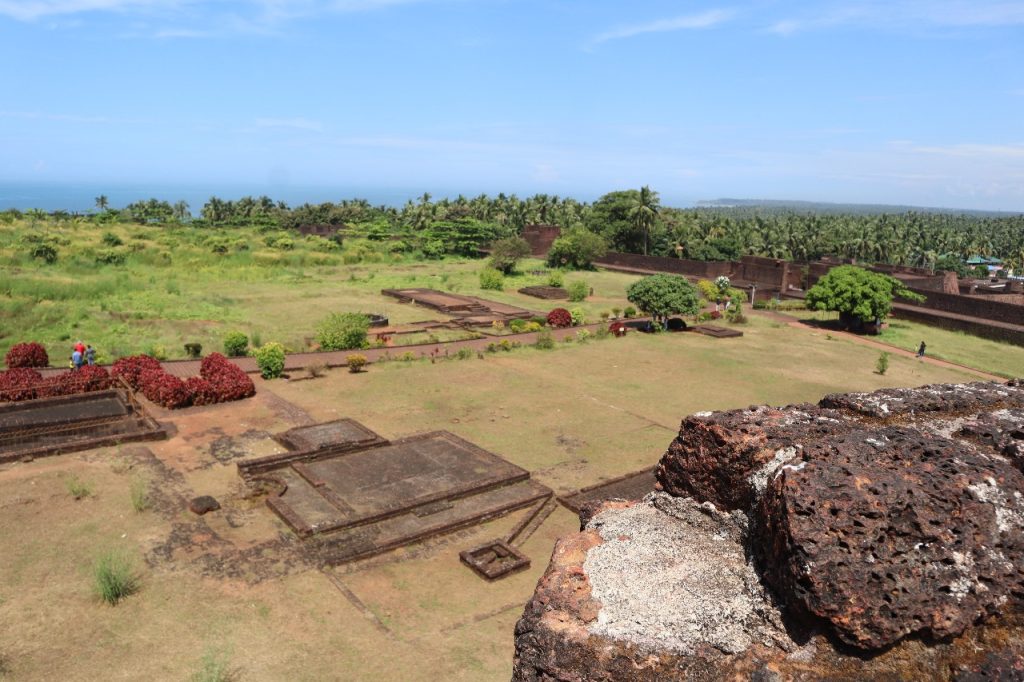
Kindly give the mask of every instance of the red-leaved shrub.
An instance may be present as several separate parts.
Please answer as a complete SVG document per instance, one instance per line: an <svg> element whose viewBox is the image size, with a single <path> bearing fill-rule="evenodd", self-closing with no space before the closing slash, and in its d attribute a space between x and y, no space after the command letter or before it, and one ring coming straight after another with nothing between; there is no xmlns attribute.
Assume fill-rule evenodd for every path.
<svg viewBox="0 0 1024 682"><path fill-rule="evenodd" d="M115 377L121 377L135 390L141 390L140 379L141 373L145 370L162 370L160 362L154 358L146 355L137 355L120 358L113 365L111 369L111 374Z"/></svg>
<svg viewBox="0 0 1024 682"><path fill-rule="evenodd" d="M710 311L710 315L711 319L715 319L716 320L721 318L722 317L722 313L718 310Z"/></svg>
<svg viewBox="0 0 1024 682"><path fill-rule="evenodd" d="M185 387L191 398L191 404L197 406L213 404L218 402L218 394L213 385L207 380L201 377L194 377L189 377L184 380Z"/></svg>
<svg viewBox="0 0 1024 682"><path fill-rule="evenodd" d="M34 342L16 344L10 348L5 357L5 363L8 368L22 368L45 367L49 366L49 360L48 355L45 349L41 344Z"/></svg>
<svg viewBox="0 0 1024 682"><path fill-rule="evenodd" d="M184 381L179 378L168 373L161 367L154 369L144 369L139 376L139 381L141 389L146 398L153 402L169 409L174 409L187 406L190 402L191 397Z"/></svg>
<svg viewBox="0 0 1024 682"><path fill-rule="evenodd" d="M18 401L34 399L43 381L41 374L33 368L21 367L10 369L5 372L0 373L0 401Z"/></svg>
<svg viewBox="0 0 1024 682"><path fill-rule="evenodd" d="M548 313L547 318L548 325L552 327L568 327L572 325L572 317L569 311L563 308L555 308Z"/></svg>
<svg viewBox="0 0 1024 682"><path fill-rule="evenodd" d="M102 367L86 365L77 370L64 372L47 378L37 392L37 397L55 397L80 393L104 390L112 386L113 382L107 370Z"/></svg>
<svg viewBox="0 0 1024 682"><path fill-rule="evenodd" d="M623 322L619 321L613 321L609 326L609 332L616 336L621 336L625 335L627 328Z"/></svg>
<svg viewBox="0 0 1024 682"><path fill-rule="evenodd" d="M200 376L210 383L217 397L217 402L224 402L242 399L255 394L255 386L252 380L243 370L219 353L212 353L201 361Z"/></svg>

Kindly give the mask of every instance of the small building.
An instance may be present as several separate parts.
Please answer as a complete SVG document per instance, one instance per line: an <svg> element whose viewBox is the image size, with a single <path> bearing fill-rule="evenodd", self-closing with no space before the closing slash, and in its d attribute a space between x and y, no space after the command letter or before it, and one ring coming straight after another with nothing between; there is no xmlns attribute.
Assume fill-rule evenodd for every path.
<svg viewBox="0 0 1024 682"><path fill-rule="evenodd" d="M991 258L980 256L972 256L965 261L965 264L969 267L974 268L980 265L986 267L990 275L994 275L1001 270L1004 270L1004 264L1002 260L997 258Z"/></svg>

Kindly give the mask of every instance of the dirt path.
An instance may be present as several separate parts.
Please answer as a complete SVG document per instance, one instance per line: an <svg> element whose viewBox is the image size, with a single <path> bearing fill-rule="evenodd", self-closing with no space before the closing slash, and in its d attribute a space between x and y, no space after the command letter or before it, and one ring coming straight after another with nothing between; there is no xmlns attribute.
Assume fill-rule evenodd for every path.
<svg viewBox="0 0 1024 682"><path fill-rule="evenodd" d="M849 332L834 330L826 331L833 336L853 341L859 344L877 348L895 355L911 358L916 358L916 353L905 349ZM811 325L800 319L775 311L760 311L754 310L751 314L761 315L788 325L789 327L817 332L822 332L822 328ZM1006 378L971 367L932 357L927 355L919 360L938 366L953 369L968 370L984 379L1005 382Z"/></svg>

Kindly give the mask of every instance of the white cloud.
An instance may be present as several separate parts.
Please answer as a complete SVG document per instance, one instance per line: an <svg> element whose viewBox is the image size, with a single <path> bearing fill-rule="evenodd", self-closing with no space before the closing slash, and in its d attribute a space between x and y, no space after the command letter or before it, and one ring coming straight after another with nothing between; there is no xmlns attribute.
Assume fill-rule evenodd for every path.
<svg viewBox="0 0 1024 682"><path fill-rule="evenodd" d="M596 35L589 41L589 45L593 46L612 40L625 39L649 33L658 33L711 28L733 18L736 14L734 10L722 9L716 9L697 14L662 19L642 24L621 27Z"/></svg>
<svg viewBox="0 0 1024 682"><path fill-rule="evenodd" d="M30 21L47 16L66 15L90 12L119 12L161 7L173 7L186 4L186 0L0 0L0 15L5 15L21 21Z"/></svg>
<svg viewBox="0 0 1024 682"><path fill-rule="evenodd" d="M912 146L911 150L918 153L951 157L972 158L1024 158L1024 144L957 144L945 146Z"/></svg>
<svg viewBox="0 0 1024 682"><path fill-rule="evenodd" d="M875 29L896 30L935 28L1005 27L1024 25L1024 2L1017 0L910 0L896 3L876 0L861 0L860 2L822 3L814 6L814 11L774 21L767 26L766 31L787 37L797 33L840 26L856 26Z"/></svg>
<svg viewBox="0 0 1024 682"><path fill-rule="evenodd" d="M300 117L294 118L257 118L254 125L258 128L266 128L287 129L318 132L323 132L323 126L320 122L310 120Z"/></svg>

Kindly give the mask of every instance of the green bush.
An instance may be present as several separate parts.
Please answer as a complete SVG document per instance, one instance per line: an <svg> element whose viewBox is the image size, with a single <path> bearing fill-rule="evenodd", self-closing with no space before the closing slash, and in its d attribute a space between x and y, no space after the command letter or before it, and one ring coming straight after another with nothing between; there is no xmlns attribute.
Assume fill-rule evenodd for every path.
<svg viewBox="0 0 1024 682"><path fill-rule="evenodd" d="M555 343L551 333L549 330L543 330L538 335L535 343L535 347L542 350L548 350L554 348Z"/></svg>
<svg viewBox="0 0 1024 682"><path fill-rule="evenodd" d="M30 254L33 259L42 260L47 264L51 264L57 261L58 257L58 252L56 248L49 244L37 244L31 249Z"/></svg>
<svg viewBox="0 0 1024 682"><path fill-rule="evenodd" d="M623 316L628 319L635 317L637 312L633 306L627 306L623 311Z"/></svg>
<svg viewBox="0 0 1024 682"><path fill-rule="evenodd" d="M200 358L202 350L202 344L192 342L184 344L184 349L188 357L192 359L196 359Z"/></svg>
<svg viewBox="0 0 1024 682"><path fill-rule="evenodd" d="M564 273L560 270L553 270L549 273L547 282L549 286L556 287L564 287Z"/></svg>
<svg viewBox="0 0 1024 682"><path fill-rule="evenodd" d="M93 566L94 588L98 597L112 606L139 590L139 579L135 572L131 559L126 555L119 552L109 551L99 556Z"/></svg>
<svg viewBox="0 0 1024 682"><path fill-rule="evenodd" d="M95 257L95 262L99 264L112 265L121 265L125 262L126 256L125 252L112 249L103 249L98 251Z"/></svg>
<svg viewBox="0 0 1024 682"><path fill-rule="evenodd" d="M513 333L520 333L524 332L528 323L526 320L514 319L509 322L508 327Z"/></svg>
<svg viewBox="0 0 1024 682"><path fill-rule="evenodd" d="M591 337L591 333L586 329L582 329L576 332L576 338L579 343L584 343Z"/></svg>
<svg viewBox="0 0 1024 682"><path fill-rule="evenodd" d="M261 376L265 379L271 379L280 377L284 371L285 361L285 351L282 344L275 342L269 342L254 351L254 356L261 373Z"/></svg>
<svg viewBox="0 0 1024 682"><path fill-rule="evenodd" d="M573 326L578 326L586 324L585 312L582 308L578 307L573 307L570 311Z"/></svg>
<svg viewBox="0 0 1024 682"><path fill-rule="evenodd" d="M120 237L113 233L108 231L102 235L101 242L105 245L109 247L114 247L123 245L123 241Z"/></svg>
<svg viewBox="0 0 1024 682"><path fill-rule="evenodd" d="M494 268L486 267L479 272L480 288L487 290L494 290L501 291L504 287L504 277L500 271Z"/></svg>
<svg viewBox="0 0 1024 682"><path fill-rule="evenodd" d="M585 281L581 280L577 280L569 283L567 290L569 295L569 300L572 302L581 302L585 300L589 292L589 287Z"/></svg>
<svg viewBox="0 0 1024 682"><path fill-rule="evenodd" d="M223 340L224 354L230 357L240 357L247 355L248 343L248 339L246 335L239 331L233 331L226 334Z"/></svg>
<svg viewBox="0 0 1024 682"><path fill-rule="evenodd" d="M334 313L321 321L316 330L316 339L322 350L352 350L365 348L369 346L367 338L369 326L369 318L365 315L354 313Z"/></svg>

